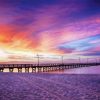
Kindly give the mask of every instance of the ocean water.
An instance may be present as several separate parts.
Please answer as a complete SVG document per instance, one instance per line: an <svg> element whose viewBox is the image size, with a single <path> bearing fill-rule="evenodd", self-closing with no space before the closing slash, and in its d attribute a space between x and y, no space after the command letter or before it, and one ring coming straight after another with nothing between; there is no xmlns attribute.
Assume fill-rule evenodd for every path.
<svg viewBox="0 0 100 100"><path fill-rule="evenodd" d="M64 73L69 74L100 74L100 66L92 66L88 67L84 67L71 69L65 70Z"/></svg>

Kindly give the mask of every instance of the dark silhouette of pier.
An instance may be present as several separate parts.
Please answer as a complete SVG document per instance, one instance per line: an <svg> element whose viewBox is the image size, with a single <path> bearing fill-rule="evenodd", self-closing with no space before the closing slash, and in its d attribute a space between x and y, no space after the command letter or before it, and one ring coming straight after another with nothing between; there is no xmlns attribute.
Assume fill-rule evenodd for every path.
<svg viewBox="0 0 100 100"><path fill-rule="evenodd" d="M17 68L19 73L21 73L23 68L24 70L25 68L25 72L28 73L29 73L29 69L31 69L33 73L40 72L48 72L55 71L59 71L67 69L71 69L75 68L84 67L96 66L100 65L100 63L68 63L70 64L66 63L68 64L62 63L64 64L0 64L0 72L3 72L5 68L6 69L9 69L9 72L13 72L15 68Z"/></svg>

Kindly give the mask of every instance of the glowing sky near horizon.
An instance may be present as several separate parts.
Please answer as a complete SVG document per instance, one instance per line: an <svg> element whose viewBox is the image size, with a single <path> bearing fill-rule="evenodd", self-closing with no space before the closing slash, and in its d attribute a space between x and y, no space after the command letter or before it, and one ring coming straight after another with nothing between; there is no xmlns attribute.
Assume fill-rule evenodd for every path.
<svg viewBox="0 0 100 100"><path fill-rule="evenodd" d="M100 0L0 0L0 62L28 62L32 62L34 57L37 53L46 57L47 58L43 61L48 60L52 58L51 55L63 55L69 58L71 57L76 58L80 57L82 58L93 57L91 58L99 57L100 55Z"/></svg>

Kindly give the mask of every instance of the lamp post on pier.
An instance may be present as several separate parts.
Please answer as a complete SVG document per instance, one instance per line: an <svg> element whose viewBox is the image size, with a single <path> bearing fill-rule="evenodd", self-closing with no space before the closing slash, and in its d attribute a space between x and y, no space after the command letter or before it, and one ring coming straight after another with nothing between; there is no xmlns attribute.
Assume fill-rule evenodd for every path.
<svg viewBox="0 0 100 100"><path fill-rule="evenodd" d="M40 58L38 54L37 55L37 61L38 67L40 62L39 60Z"/></svg>
<svg viewBox="0 0 100 100"><path fill-rule="evenodd" d="M61 63L63 64L64 63L63 60L63 56L61 56Z"/></svg>
<svg viewBox="0 0 100 100"><path fill-rule="evenodd" d="M81 58L79 56L79 63L81 63Z"/></svg>
<svg viewBox="0 0 100 100"><path fill-rule="evenodd" d="M87 64L89 62L89 58L87 58Z"/></svg>

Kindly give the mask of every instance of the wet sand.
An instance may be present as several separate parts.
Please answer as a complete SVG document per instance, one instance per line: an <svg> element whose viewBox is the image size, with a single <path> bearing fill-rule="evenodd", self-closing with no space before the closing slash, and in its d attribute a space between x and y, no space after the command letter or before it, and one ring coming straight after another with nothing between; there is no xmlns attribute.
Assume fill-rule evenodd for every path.
<svg viewBox="0 0 100 100"><path fill-rule="evenodd" d="M35 74L31 73L0 73L0 100L100 100L100 75L98 74L65 74L43 73L40 74L40 73Z"/></svg>

